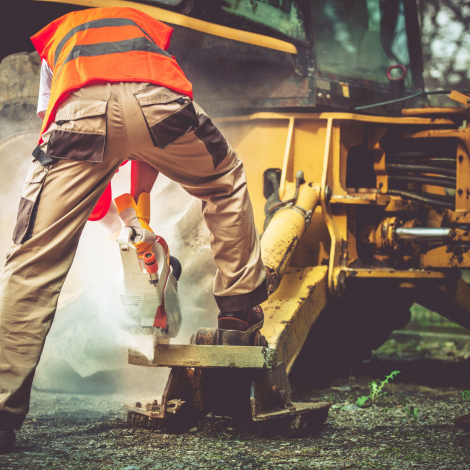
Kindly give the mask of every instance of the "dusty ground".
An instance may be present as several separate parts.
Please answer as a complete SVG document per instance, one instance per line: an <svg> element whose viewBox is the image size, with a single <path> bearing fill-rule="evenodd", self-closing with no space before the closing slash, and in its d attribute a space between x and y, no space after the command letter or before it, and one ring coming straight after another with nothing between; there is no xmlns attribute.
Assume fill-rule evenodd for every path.
<svg viewBox="0 0 470 470"><path fill-rule="evenodd" d="M360 377L336 380L323 390L297 390L297 399L318 398L334 402L329 417L323 428L313 434L297 438L281 436L265 438L258 431L231 420L213 417L208 419L201 429L173 436L164 432L127 428L122 403L131 399L117 395L86 396L34 392L30 415L19 434L16 454L0 457L0 469L34 469L48 468L134 470L141 469L245 468L326 469L402 469L406 468L451 470L470 469L470 435L453 426L452 419L461 414L470 412L470 400L465 400L462 393L469 385L431 387L419 384L420 376L416 374L415 383L399 383L399 376L409 376L408 368L413 359L431 359L453 364L463 380L468 367L468 360L462 352L468 345L443 344L402 346L389 342L377 353L373 362L385 367L392 358L393 366L401 364L403 371L384 389L388 393L374 405L360 409L355 406L356 398L368 394L368 377ZM417 411L415 417L409 415L410 405ZM367 371L367 362L361 369Z"/></svg>

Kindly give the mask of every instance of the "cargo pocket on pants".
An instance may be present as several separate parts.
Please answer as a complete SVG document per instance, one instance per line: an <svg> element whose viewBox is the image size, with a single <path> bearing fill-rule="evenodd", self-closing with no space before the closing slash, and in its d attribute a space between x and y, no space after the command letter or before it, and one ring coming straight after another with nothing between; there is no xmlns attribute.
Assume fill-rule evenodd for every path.
<svg viewBox="0 0 470 470"><path fill-rule="evenodd" d="M205 145L213 160L214 168L217 168L220 163L225 159L229 151L229 144L222 134L207 115L201 114L199 117L199 126L195 133L195 134Z"/></svg>
<svg viewBox="0 0 470 470"><path fill-rule="evenodd" d="M197 127L199 123L194 106L189 97L178 94L164 87L150 86L135 93L135 95L147 124L153 144L157 147L163 150L192 129Z"/></svg>
<svg viewBox="0 0 470 470"><path fill-rule="evenodd" d="M28 240L32 237L40 196L49 167L43 167L39 161L34 160L28 172L18 211L17 220L12 238L14 243L21 244Z"/></svg>
<svg viewBox="0 0 470 470"><path fill-rule="evenodd" d="M42 137L47 144L46 156L52 159L60 159L93 162L99 163L103 160L106 142L106 117L107 101L90 99L70 99L60 106L56 114L56 120Z"/></svg>

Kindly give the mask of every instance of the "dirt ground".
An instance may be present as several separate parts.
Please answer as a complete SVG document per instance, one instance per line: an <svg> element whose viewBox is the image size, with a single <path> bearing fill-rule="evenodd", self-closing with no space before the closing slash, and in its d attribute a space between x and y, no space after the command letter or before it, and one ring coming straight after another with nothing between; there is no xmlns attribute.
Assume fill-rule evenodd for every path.
<svg viewBox="0 0 470 470"><path fill-rule="evenodd" d="M17 438L16 453L0 457L0 469L111 469L115 470L216 468L271 469L430 469L451 470L470 469L470 435L454 426L453 418L470 411L470 396L467 398L470 344L441 343L400 345L391 340L374 354L373 360L362 363L356 376L334 380L327 388L312 390L296 387L296 400L331 400L333 405L326 423L317 432L299 437L263 437L259 430L226 418L209 417L200 429L192 428L191 432L174 435L159 431L128 428L122 404L136 398L117 395L76 395L33 392L31 411ZM382 368L386 370L390 364L403 370L383 389L388 393L372 405L359 408L354 404L359 396L368 395L368 377L358 376ZM439 387L433 369L447 365L453 371ZM427 369L419 373L418 361L426 361ZM426 385L431 377L435 379L432 386ZM380 373L373 379L384 379Z"/></svg>

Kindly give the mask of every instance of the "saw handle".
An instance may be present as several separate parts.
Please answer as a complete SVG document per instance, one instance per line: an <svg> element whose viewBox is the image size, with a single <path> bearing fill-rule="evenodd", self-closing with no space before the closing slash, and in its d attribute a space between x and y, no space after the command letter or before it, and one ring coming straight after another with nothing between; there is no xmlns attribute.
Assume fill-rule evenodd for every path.
<svg viewBox="0 0 470 470"><path fill-rule="evenodd" d="M181 264L178 259L172 256L170 256L170 265L172 269L172 273L176 280L177 281L179 281L179 279L182 273L182 268Z"/></svg>

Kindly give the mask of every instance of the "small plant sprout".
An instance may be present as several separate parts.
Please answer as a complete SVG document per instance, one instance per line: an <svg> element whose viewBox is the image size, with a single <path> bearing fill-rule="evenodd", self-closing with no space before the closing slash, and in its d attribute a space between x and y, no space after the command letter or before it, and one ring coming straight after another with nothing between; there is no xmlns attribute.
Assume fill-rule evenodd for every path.
<svg viewBox="0 0 470 470"><path fill-rule="evenodd" d="M368 396L364 396L358 397L355 405L362 408L369 399L373 405L379 397L386 395L387 392L383 391L384 386L398 374L401 372L399 371L393 371L383 380L378 383L374 380L369 383L369 387L370 393Z"/></svg>
<svg viewBox="0 0 470 470"><path fill-rule="evenodd" d="M465 400L470 400L470 390L462 390L460 394L462 398L462 400L467 401Z"/></svg>
<svg viewBox="0 0 470 470"><path fill-rule="evenodd" d="M356 402L356 406L360 407L362 408L369 399L371 397L367 396L361 396L360 398L359 396Z"/></svg>
<svg viewBox="0 0 470 470"><path fill-rule="evenodd" d="M404 408L405 410L408 416L408 417L413 418L413 423L416 423L418 419L419 415L419 408L416 408L412 405L411 405L407 408L405 405Z"/></svg>

